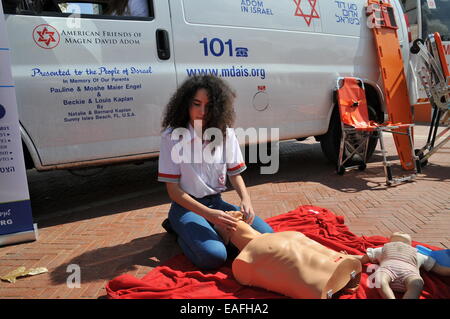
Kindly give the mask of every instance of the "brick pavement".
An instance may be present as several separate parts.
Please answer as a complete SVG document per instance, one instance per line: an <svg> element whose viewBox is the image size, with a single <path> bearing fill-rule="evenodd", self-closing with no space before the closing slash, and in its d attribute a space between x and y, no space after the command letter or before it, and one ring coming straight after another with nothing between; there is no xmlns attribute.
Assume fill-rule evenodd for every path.
<svg viewBox="0 0 450 319"><path fill-rule="evenodd" d="M139 166L131 165L113 167L92 177L75 177L66 172L28 173L30 192L35 220L39 227L39 240L0 248L0 274L4 274L20 266L31 267L48 267L49 273L20 279L14 284L0 281L0 298L60 298L77 299L105 297L105 285L111 279L126 272L141 278L154 267L180 252L173 237L165 233L160 225L167 213L169 201L163 186L155 181L157 169L156 162L149 162ZM429 164L414 182L389 187L385 186L380 154L377 150L364 172L354 171L342 176L336 175L334 168L322 155L319 144L310 138L303 142L291 141L281 142L280 169L276 175L260 175L258 165L250 165L244 176L256 211L263 219L289 211L301 205L309 204L327 208L345 217L345 222L353 233L366 236L375 235L388 236L391 232L399 230L412 234L414 240L450 249L450 144L432 156ZM79 265L81 272L81 284L79 288L68 288L67 281L73 273L70 265ZM426 126L417 126L415 139L416 146L420 147L426 142ZM231 190L223 194L224 199L238 204L236 193ZM395 159L391 138L387 137L391 159Z"/></svg>

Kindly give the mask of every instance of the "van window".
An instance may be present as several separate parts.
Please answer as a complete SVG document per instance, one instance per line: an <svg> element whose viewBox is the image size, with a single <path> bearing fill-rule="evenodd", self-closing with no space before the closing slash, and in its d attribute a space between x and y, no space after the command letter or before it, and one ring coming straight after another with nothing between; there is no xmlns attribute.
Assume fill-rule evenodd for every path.
<svg viewBox="0 0 450 319"><path fill-rule="evenodd" d="M72 3L66 2L62 3L58 3L59 7L63 13L70 13L89 14L102 15L104 11L106 6L104 4L92 3L84 3L74 2Z"/></svg>
<svg viewBox="0 0 450 319"><path fill-rule="evenodd" d="M24 15L59 16L64 17L68 17L79 13L81 17L90 18L115 19L151 20L154 16L153 5L153 0L63 0L1 0L5 3L16 3L17 8L14 10L8 6L8 13Z"/></svg>
<svg viewBox="0 0 450 319"><path fill-rule="evenodd" d="M421 0L422 10L422 37L424 38L430 34L435 32L439 32L441 37L443 41L450 41L450 0L436 0L432 2L425 0Z"/></svg>

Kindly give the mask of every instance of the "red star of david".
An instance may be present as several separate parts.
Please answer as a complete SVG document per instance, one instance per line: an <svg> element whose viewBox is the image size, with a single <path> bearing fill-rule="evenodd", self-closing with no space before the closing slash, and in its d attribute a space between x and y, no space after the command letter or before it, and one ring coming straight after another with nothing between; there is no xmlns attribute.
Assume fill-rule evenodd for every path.
<svg viewBox="0 0 450 319"><path fill-rule="evenodd" d="M48 31L48 30L45 26L43 30L42 28L42 31L36 31L39 36L38 42L44 42L48 47L51 42L56 42L56 41L53 36L55 32ZM44 36L48 36L47 38Z"/></svg>
<svg viewBox="0 0 450 319"><path fill-rule="evenodd" d="M301 1L303 0L294 0L295 4L297 5L296 9L295 16L303 17L309 27L313 18L320 18L316 9L317 0L308 0L309 3L311 7L311 11L310 14L305 14L302 9L301 6Z"/></svg>

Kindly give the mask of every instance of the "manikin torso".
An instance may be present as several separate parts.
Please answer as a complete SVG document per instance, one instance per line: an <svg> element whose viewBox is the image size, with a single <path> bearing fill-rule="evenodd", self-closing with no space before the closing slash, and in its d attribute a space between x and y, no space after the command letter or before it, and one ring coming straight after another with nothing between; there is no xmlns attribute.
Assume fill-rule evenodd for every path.
<svg viewBox="0 0 450 319"><path fill-rule="evenodd" d="M290 231L261 234L243 221L239 221L236 231L227 234L229 239L241 252L233 262L232 267L233 274L238 282L244 285L254 286L277 292L295 298L326 298L351 284L355 286L359 285L359 276L361 272L361 263L356 259L347 255L336 252L308 238L300 232ZM235 217L239 217L240 212L233 212ZM221 232L223 236L228 237Z"/></svg>

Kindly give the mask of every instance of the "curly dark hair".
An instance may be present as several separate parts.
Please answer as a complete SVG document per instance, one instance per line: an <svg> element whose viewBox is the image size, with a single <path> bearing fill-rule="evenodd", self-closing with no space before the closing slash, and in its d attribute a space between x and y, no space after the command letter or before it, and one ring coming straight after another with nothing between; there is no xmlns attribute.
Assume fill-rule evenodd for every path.
<svg viewBox="0 0 450 319"><path fill-rule="evenodd" d="M163 131L169 127L175 128L182 127L188 128L189 122L189 108L196 93L200 89L204 89L207 91L209 102L207 106L207 111L205 119L205 129L214 127L220 129L225 137L227 127L233 127L235 119L235 113L233 105L235 93L224 81L217 77L208 75L196 76L188 78L174 94L166 107L162 123Z"/></svg>

